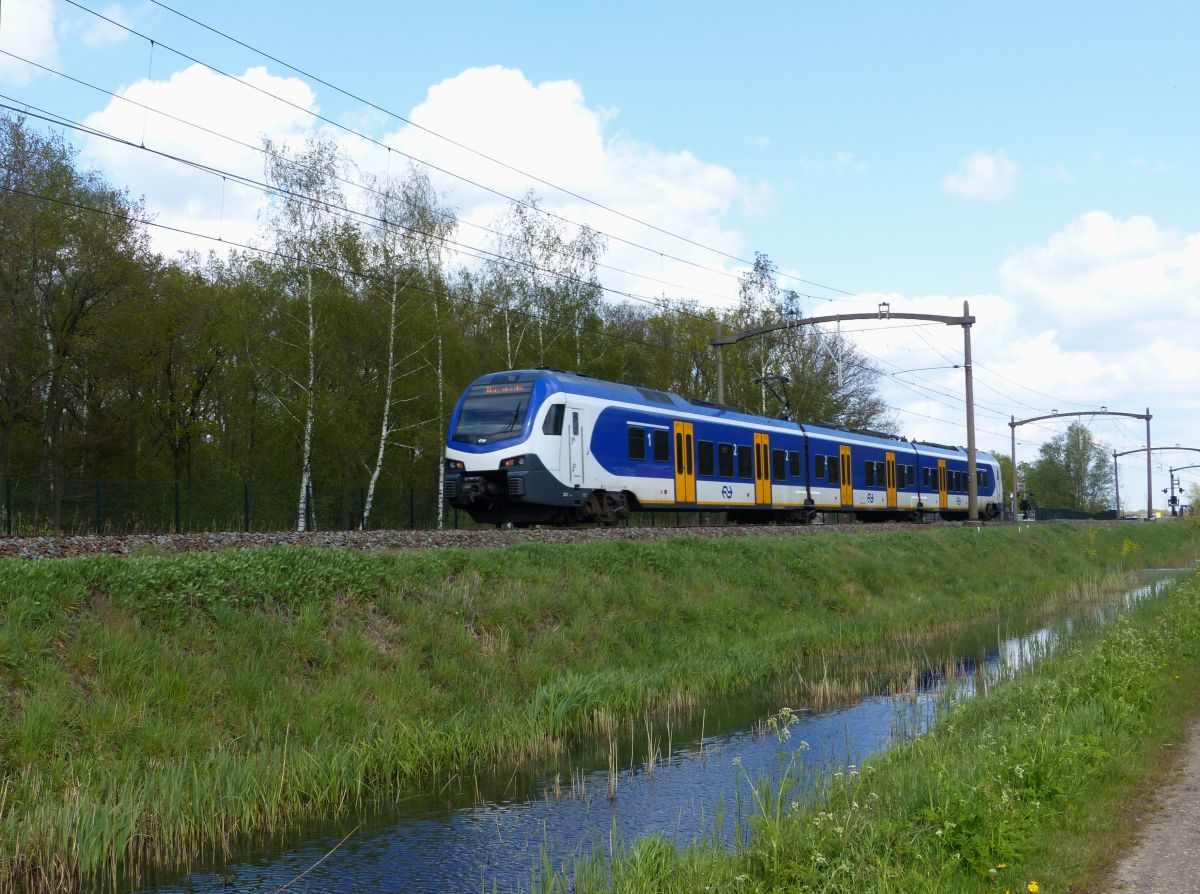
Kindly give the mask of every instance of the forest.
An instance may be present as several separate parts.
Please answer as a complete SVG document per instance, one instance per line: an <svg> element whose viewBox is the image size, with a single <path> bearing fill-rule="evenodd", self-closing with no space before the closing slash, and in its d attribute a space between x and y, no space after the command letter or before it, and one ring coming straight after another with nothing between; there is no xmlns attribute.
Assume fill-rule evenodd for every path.
<svg viewBox="0 0 1200 894"><path fill-rule="evenodd" d="M193 525L313 529L445 524L438 483L444 428L458 394L476 375L495 370L548 366L701 398L715 398L715 360L709 342L721 324L727 332L775 323L799 312L797 296L779 286L773 261L761 254L740 273L737 304L719 309L689 301L632 298L610 291L600 280L607 248L603 235L545 212L532 192L513 204L488 227L490 247L468 256L451 250L460 225L454 210L417 168L384 177L356 170L334 142L318 136L296 145L263 142L265 201L254 243L166 257L152 246L153 221L142 200L84 166L71 143L17 115L0 116L0 467L5 512L33 530L120 526L115 509L136 516L154 502L179 525L181 491ZM874 387L880 373L837 334L806 328L785 331L726 352L726 402L756 412L889 431L896 425Z"/></svg>

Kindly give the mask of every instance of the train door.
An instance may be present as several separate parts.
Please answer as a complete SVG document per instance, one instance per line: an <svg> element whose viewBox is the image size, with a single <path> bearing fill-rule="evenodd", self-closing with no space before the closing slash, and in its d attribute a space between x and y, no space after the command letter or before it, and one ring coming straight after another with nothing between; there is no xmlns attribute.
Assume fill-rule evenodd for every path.
<svg viewBox="0 0 1200 894"><path fill-rule="evenodd" d="M770 505L772 501L769 435L762 433L754 433L755 482L755 501L757 505Z"/></svg>
<svg viewBox="0 0 1200 894"><path fill-rule="evenodd" d="M897 491L895 454L888 451L885 455L886 485L887 491L887 507L894 510L897 506Z"/></svg>
<svg viewBox="0 0 1200 894"><path fill-rule="evenodd" d="M948 504L947 484L946 471L946 461L943 459L939 459L937 472L938 476L939 502L940 509L948 509Z"/></svg>
<svg viewBox="0 0 1200 894"><path fill-rule="evenodd" d="M675 455L675 499L677 503L694 503L696 498L694 459L693 424L675 420L674 425Z"/></svg>
<svg viewBox="0 0 1200 894"><path fill-rule="evenodd" d="M843 507L853 507L853 499L852 471L851 456L851 448L847 445L840 445L840 459L841 473L840 478L841 502Z"/></svg>
<svg viewBox="0 0 1200 894"><path fill-rule="evenodd" d="M567 407L566 411L567 417L567 462L568 482L573 487L583 487L583 479L584 433L582 425L582 409Z"/></svg>

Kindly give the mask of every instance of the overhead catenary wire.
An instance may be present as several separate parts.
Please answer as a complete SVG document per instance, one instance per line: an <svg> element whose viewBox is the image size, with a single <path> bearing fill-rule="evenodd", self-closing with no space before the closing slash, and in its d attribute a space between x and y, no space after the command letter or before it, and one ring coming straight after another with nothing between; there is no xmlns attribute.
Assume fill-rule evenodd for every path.
<svg viewBox="0 0 1200 894"><path fill-rule="evenodd" d="M111 98L231 143L268 158L280 156L259 145L251 144L230 135L112 91L90 82L7 50L0 48L0 53L54 75L100 93ZM734 300L730 296L657 278L647 273L628 270L598 261L598 268L677 289L687 296L700 295L724 301ZM456 223L493 235L500 239L511 240L511 235L479 223L431 208L443 219L450 218ZM336 173L334 180L373 196L384 197L388 192ZM399 201L412 207L403 197L392 194ZM552 248L554 254L565 254L565 249ZM822 300L819 296L797 293L804 297ZM133 144L140 148L146 148L144 136L140 143ZM26 103L26 108L36 108ZM9 97L10 101L16 102L15 98ZM55 115L62 120L69 120Z"/></svg>
<svg viewBox="0 0 1200 894"><path fill-rule="evenodd" d="M370 108L488 161L568 196L672 238L743 264L753 266L753 262L661 227L552 182L412 120L351 91L347 90L268 52L158 0L149 0L155 5L200 27L333 90ZM781 275L807 285L853 297L856 293L810 280L780 271ZM80 8L87 9L73 0L67 0Z"/></svg>
<svg viewBox="0 0 1200 894"><path fill-rule="evenodd" d="M7 184L0 184L0 189L24 198L123 220L141 225L227 245L295 264L303 263L312 268L345 275L351 274L361 279L376 280L387 284L391 282L389 276L350 271L337 265L312 261L274 249L237 242L197 231L165 224L149 219L121 213L59 198L32 193ZM559 320L519 308L508 308L509 312L536 322L554 325L628 344L632 344L674 355L689 361L695 360L692 355L660 344L600 330L587 330L576 321ZM498 304L467 295L455 295L423 285L411 284L408 287L433 297L450 301L463 301L487 310L506 310ZM886 409L907 415L939 422L944 420L915 411L883 404ZM756 371L751 365L734 363L748 373Z"/></svg>
<svg viewBox="0 0 1200 894"><path fill-rule="evenodd" d="M148 42L153 41L157 46L206 69L219 76L230 80L340 131L353 136L379 148L393 152L413 162L537 213L581 229L586 225L508 194L500 190L384 143L352 127L276 94L124 24L75 0L62 0L67 3L128 33ZM713 267L625 238L604 230L590 228L612 241L723 277L738 280L739 276L728 271ZM862 299L850 297L839 299L824 297L819 299L828 301L843 300L858 301ZM843 295L852 296L856 293L837 289ZM740 263L753 264L745 259L736 258ZM811 282L820 288L832 288Z"/></svg>

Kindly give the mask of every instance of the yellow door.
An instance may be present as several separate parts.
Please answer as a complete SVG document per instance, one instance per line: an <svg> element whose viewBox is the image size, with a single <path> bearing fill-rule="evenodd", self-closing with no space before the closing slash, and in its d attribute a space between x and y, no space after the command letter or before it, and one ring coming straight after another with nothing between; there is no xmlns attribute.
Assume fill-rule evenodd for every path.
<svg viewBox="0 0 1200 894"><path fill-rule="evenodd" d="M897 504L897 490L895 453L889 452L885 455L887 498L887 504L888 508L896 508Z"/></svg>
<svg viewBox="0 0 1200 894"><path fill-rule="evenodd" d="M948 503L946 473L946 464L945 460L938 460L938 477L939 499L940 508L944 509L948 508Z"/></svg>
<svg viewBox="0 0 1200 894"><path fill-rule="evenodd" d="M843 507L849 507L853 505L852 467L851 460L851 448L846 445L840 445L840 454L841 474L840 478L841 500Z"/></svg>
<svg viewBox="0 0 1200 894"><path fill-rule="evenodd" d="M675 453L675 499L677 503L695 503L696 495L694 461L693 424L675 420L674 425Z"/></svg>
<svg viewBox="0 0 1200 894"><path fill-rule="evenodd" d="M757 505L768 505L772 504L769 435L761 433L754 433L755 479L755 500Z"/></svg>

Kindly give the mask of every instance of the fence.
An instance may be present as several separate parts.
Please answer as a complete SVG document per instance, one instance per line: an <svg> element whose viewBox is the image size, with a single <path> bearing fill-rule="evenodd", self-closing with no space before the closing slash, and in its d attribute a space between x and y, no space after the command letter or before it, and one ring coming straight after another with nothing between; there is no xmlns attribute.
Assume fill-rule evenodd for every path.
<svg viewBox="0 0 1200 894"><path fill-rule="evenodd" d="M3 478L0 499L0 533L9 536L63 534L102 534L237 531L289 531L297 529L299 483L163 482L159 481L59 480L55 486L47 478ZM437 490L435 482L377 487L368 527L375 529L434 529L437 525ZM311 530L352 530L360 528L366 497L366 487L327 487L317 484L310 489L310 512L305 526ZM635 513L634 525L706 526L725 523L723 512L664 513ZM446 506L443 523L450 528L481 528L465 514Z"/></svg>
<svg viewBox="0 0 1200 894"><path fill-rule="evenodd" d="M1 531L8 536L59 533L139 533L296 530L299 490L298 484L264 483L61 480L55 484L44 478L3 478ZM432 483L377 488L370 518L371 528L434 528L437 521L436 486ZM308 528L345 530L360 528L367 488L312 486ZM450 525L467 520L448 508L445 522Z"/></svg>

